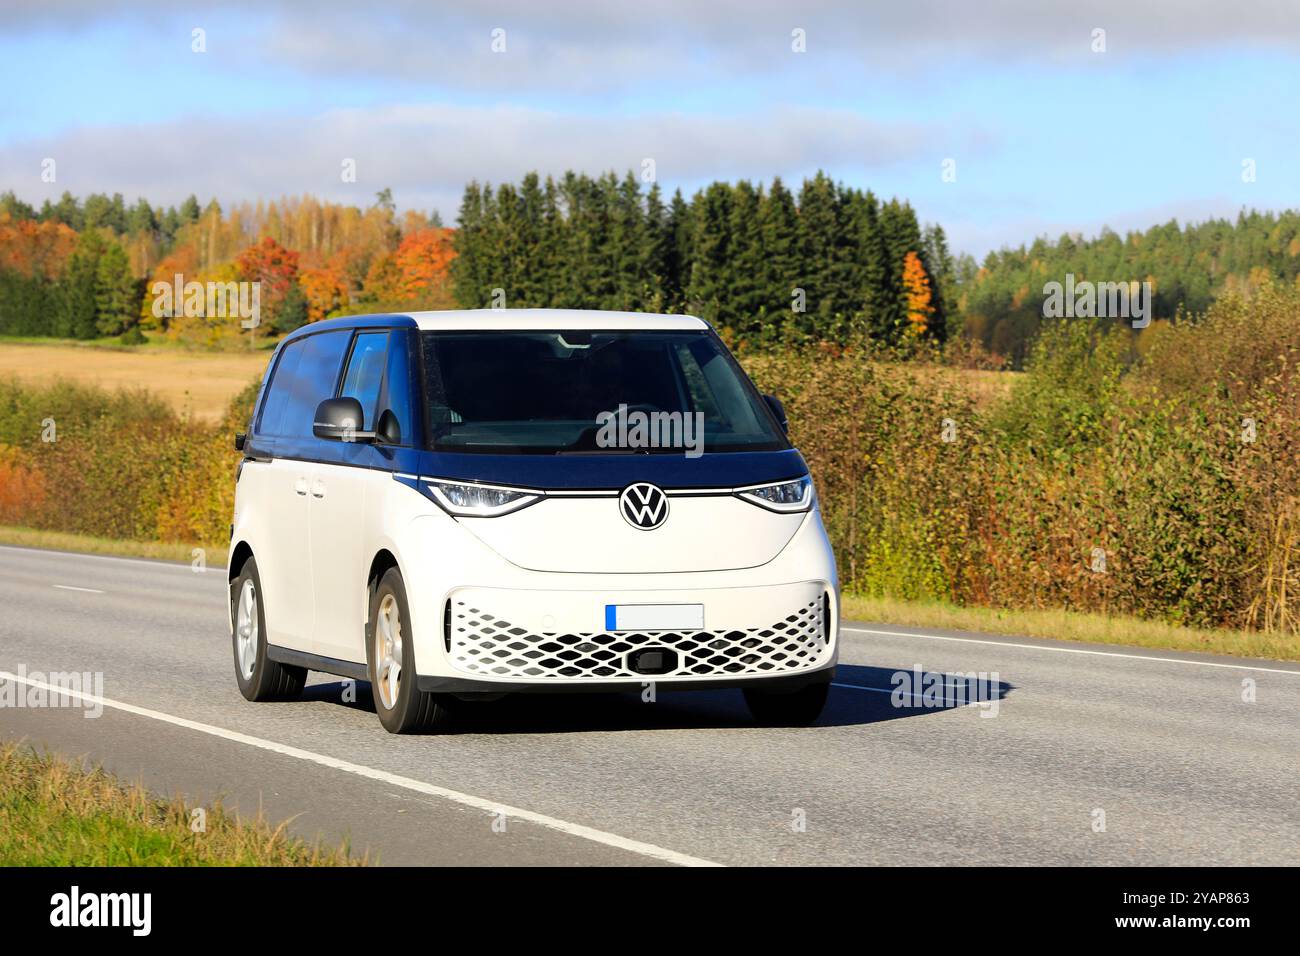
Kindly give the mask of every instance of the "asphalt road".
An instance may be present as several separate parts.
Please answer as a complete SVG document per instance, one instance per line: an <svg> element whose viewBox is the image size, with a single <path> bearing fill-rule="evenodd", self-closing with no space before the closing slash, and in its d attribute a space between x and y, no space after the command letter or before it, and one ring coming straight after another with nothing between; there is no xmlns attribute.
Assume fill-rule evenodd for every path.
<svg viewBox="0 0 1300 956"><path fill-rule="evenodd" d="M379 727L364 682L350 704L338 679L314 674L302 702L251 705L236 690L226 625L224 570L0 547L0 681L22 676L29 691L52 671L102 672L102 714L91 700L65 707L0 706L0 735L97 761L126 779L199 801L219 796L243 813L262 812L310 840L342 841L387 864L1209 864L1300 864L1300 665L869 625L846 625L836 686L820 725L802 730L751 727L739 692L664 693L652 704L634 695L543 696L472 705L455 735L394 738ZM987 675L996 703L930 706L922 697L894 707L893 674L912 670Z"/></svg>

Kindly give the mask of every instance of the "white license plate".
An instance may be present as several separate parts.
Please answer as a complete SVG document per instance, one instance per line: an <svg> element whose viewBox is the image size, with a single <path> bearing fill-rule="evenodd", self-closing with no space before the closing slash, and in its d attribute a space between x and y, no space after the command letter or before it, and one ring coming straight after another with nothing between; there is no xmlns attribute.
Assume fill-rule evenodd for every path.
<svg viewBox="0 0 1300 956"><path fill-rule="evenodd" d="M605 605L605 631L637 630L642 631L667 630L702 630L704 626L704 606L700 604L636 604L632 605Z"/></svg>

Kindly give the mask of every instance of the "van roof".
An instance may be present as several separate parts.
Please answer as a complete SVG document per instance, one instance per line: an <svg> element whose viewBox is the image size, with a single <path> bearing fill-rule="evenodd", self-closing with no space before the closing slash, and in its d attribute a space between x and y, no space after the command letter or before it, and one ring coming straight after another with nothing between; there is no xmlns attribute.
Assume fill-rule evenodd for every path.
<svg viewBox="0 0 1300 956"><path fill-rule="evenodd" d="M476 310L432 311L407 313L421 330L459 330L474 329L507 330L548 329L563 330L632 329L655 330L702 330L708 328L707 323L695 316L613 311L567 309L480 309Z"/></svg>
<svg viewBox="0 0 1300 956"><path fill-rule="evenodd" d="M708 329L709 324L696 316L611 311L558 309L483 309L373 314L340 317L310 323L290 333L282 340L281 344L313 334L344 329L410 327L426 330L599 330L622 329L672 331L698 331Z"/></svg>

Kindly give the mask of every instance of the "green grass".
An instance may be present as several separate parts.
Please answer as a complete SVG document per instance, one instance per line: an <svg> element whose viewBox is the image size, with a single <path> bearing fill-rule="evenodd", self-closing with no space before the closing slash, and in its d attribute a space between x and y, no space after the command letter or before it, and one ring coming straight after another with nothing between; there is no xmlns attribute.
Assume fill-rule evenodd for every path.
<svg viewBox="0 0 1300 956"><path fill-rule="evenodd" d="M190 564L194 560L193 551L197 548L204 548L206 564L210 567L225 567L228 548L225 544L203 545L184 543L124 540L97 537L88 535L4 525L0 525L0 544L49 550L155 559Z"/></svg>
<svg viewBox="0 0 1300 956"><path fill-rule="evenodd" d="M1188 628L1126 616L1078 612L1060 609L1033 609L1023 610L964 607L938 602L911 601L843 594L843 618L905 626L941 628L1168 650L1189 651L1275 660L1300 661L1300 635L1252 631Z"/></svg>
<svg viewBox="0 0 1300 956"><path fill-rule="evenodd" d="M351 857L348 846L335 849L310 845L286 834L286 823L273 828L263 819L241 820L224 810L219 802L205 808L202 832L192 830L192 808L179 799L162 800L138 786L127 786L99 767L91 768L16 744L0 744L0 866L320 866L363 865L368 861Z"/></svg>

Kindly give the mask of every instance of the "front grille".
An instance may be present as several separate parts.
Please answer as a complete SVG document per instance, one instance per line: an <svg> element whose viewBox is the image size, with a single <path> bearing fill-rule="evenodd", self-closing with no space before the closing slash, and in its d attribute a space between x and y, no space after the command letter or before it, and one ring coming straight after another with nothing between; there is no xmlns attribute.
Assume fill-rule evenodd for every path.
<svg viewBox="0 0 1300 956"><path fill-rule="evenodd" d="M766 627L740 630L564 633L533 633L466 601L453 601L450 658L455 669L474 675L503 678L584 680L646 679L628 666L628 654L644 648L669 648L677 653L677 667L654 677L661 679L715 676L761 676L808 669L824 660L828 650L823 624L823 602L820 597Z"/></svg>

